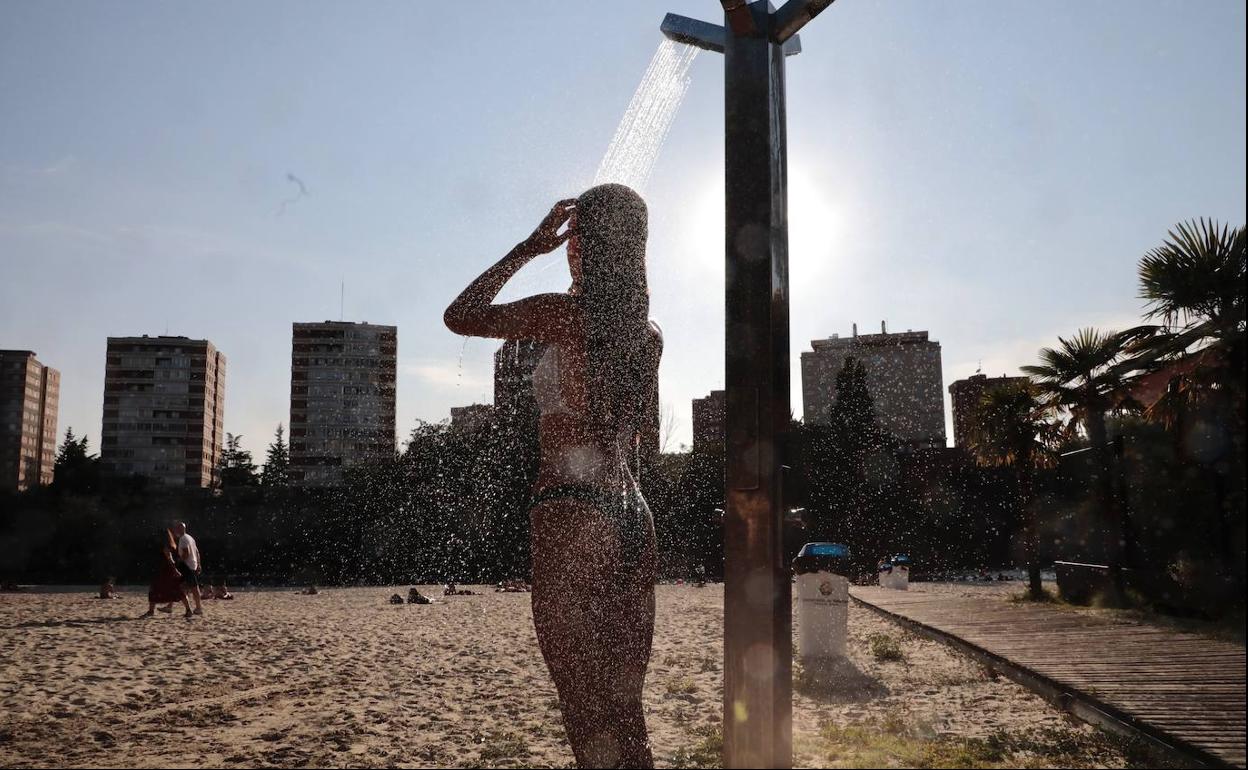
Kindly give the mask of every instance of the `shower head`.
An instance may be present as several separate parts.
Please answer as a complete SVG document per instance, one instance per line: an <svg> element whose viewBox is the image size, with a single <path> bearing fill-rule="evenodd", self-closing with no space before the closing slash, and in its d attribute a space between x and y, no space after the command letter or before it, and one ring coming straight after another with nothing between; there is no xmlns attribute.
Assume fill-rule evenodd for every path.
<svg viewBox="0 0 1248 770"><path fill-rule="evenodd" d="M661 25L660 30L665 36L673 41L720 53L724 53L725 41L725 29L721 26L671 13L667 13Z"/></svg>
<svg viewBox="0 0 1248 770"><path fill-rule="evenodd" d="M727 31L724 27L673 13L667 13L659 29L668 38L676 42L719 53L724 53ZM800 37L793 35L782 42L783 51L786 56L795 55L801 51ZM743 5L747 13L751 13L747 5Z"/></svg>

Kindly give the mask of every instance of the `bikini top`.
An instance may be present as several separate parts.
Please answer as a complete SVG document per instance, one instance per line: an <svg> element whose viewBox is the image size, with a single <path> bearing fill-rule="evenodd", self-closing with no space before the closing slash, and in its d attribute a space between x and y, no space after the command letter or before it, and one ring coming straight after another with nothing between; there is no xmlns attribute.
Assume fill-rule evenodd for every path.
<svg viewBox="0 0 1248 770"><path fill-rule="evenodd" d="M560 414L577 417L584 416L570 407L564 397L562 382L562 370L561 349L558 344L550 344L535 367L531 377L535 399L541 416ZM616 460L627 473L628 448L631 442L632 432L628 427L620 430L614 441ZM638 466L640 472L639 459Z"/></svg>
<svg viewBox="0 0 1248 770"><path fill-rule="evenodd" d="M556 344L550 344L534 369L532 376L532 381L535 399L539 410L542 416L557 414L575 414L566 402L563 395L560 346Z"/></svg>

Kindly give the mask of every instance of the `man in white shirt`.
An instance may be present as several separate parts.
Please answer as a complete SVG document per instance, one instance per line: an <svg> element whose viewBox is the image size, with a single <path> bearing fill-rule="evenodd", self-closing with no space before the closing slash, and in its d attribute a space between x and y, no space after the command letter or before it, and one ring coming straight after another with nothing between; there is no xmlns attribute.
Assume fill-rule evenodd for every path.
<svg viewBox="0 0 1248 770"><path fill-rule="evenodd" d="M176 565L181 576L184 588L193 595L195 602L194 615L203 615L199 577L201 569L200 556L195 539L187 531L186 523L179 522L174 525L173 533L177 540L178 559Z"/></svg>

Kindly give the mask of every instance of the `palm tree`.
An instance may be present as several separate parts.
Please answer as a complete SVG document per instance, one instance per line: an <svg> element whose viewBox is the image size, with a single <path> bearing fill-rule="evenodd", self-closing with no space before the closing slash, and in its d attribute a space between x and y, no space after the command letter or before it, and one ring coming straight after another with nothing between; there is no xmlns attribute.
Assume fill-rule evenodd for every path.
<svg viewBox="0 0 1248 770"><path fill-rule="evenodd" d="M1244 226L1233 228L1204 218L1176 225L1162 245L1146 253L1139 263L1140 297L1148 302L1148 317L1161 323L1133 347L1141 369L1154 371L1165 368L1169 371L1167 392L1150 409L1149 416L1161 420L1182 444L1185 416L1195 408L1213 414L1228 438L1230 451L1217 460L1214 481L1221 520L1220 540L1224 557L1242 568L1242 556L1237 560L1232 546L1236 515L1228 509L1227 488L1232 478L1244 471L1245 400L1245 370L1245 284L1248 243ZM1237 512L1242 521L1242 504Z"/></svg>
<svg viewBox="0 0 1248 770"><path fill-rule="evenodd" d="M1040 572L1037 517L1031 503L1034 496L1035 475L1038 469L1052 466L1055 458L1052 447L1062 426L1051 418L1052 409L1042 401L1034 384L1027 382L999 386L985 391L976 407L976 416L969 438L969 448L979 465L1014 468L1018 482L1017 518L1023 524L1030 599L1042 599L1043 592Z"/></svg>
<svg viewBox="0 0 1248 770"><path fill-rule="evenodd" d="M1041 364L1021 367L1033 379L1043 404L1068 411L1075 422L1083 428L1089 440L1095 458L1098 494L1101 508L1110 527L1108 556L1112 565L1120 565L1123 548L1120 517L1115 498L1111 473L1111 451L1107 440L1106 417L1107 412L1130 410L1136 407L1125 387L1127 373L1137 367L1127 353L1128 346L1145 332L1139 328L1118 332L1084 328L1068 339L1059 337L1059 347L1042 349L1039 354Z"/></svg>
<svg viewBox="0 0 1248 770"><path fill-rule="evenodd" d="M1205 219L1177 224L1161 247L1150 250L1139 262L1140 296L1149 306L1147 317L1161 323L1149 328L1152 333L1132 347L1141 369L1155 369L1198 353L1199 364L1176 378L1174 394L1184 404L1213 400L1229 411L1239 407L1238 421L1242 432L1245 385L1245 268L1248 239L1243 226L1233 229ZM1181 406L1172 399L1161 402L1161 409L1170 412Z"/></svg>

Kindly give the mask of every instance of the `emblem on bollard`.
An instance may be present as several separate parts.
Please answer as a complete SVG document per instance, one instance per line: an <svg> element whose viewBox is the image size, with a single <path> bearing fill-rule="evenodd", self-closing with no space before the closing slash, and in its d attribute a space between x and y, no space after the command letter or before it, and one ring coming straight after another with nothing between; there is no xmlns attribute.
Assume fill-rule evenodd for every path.
<svg viewBox="0 0 1248 770"><path fill-rule="evenodd" d="M819 586L819 590L822 595L826 596L830 595L833 591L833 584L829 581L823 581Z"/></svg>

